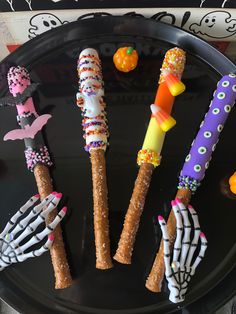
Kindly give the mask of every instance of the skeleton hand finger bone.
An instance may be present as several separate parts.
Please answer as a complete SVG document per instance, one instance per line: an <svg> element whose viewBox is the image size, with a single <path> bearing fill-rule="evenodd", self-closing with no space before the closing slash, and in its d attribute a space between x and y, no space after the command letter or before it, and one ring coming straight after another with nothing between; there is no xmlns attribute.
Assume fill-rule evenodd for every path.
<svg viewBox="0 0 236 314"><path fill-rule="evenodd" d="M51 235L54 230L58 224L64 217L67 211L67 207L64 207L57 215L53 221L52 223L45 227L45 229L41 232L37 234L22 246L21 246L17 249L16 250L17 258L20 262L25 260L30 257L39 256L49 249L52 244L53 241ZM50 234L48 241L39 249L28 253L23 254L23 252L29 248L30 247L41 241L47 236L49 235ZM16 259L15 255L12 260Z"/></svg>
<svg viewBox="0 0 236 314"><path fill-rule="evenodd" d="M17 247L21 241L27 237L30 234L35 231L38 226L43 222L45 221L45 218L49 212L51 212L58 204L60 200L60 198L56 195L57 196L52 195L52 197L50 196L44 201L33 209L23 220L19 222L16 226L11 232L11 236L12 240L11 245L6 249L5 254L6 254L10 251L11 247L12 246ZM27 225L30 220L37 215L38 215L36 219L28 225ZM45 209L45 213L41 212L46 205L48 207ZM17 238L16 236L19 231L23 231Z"/></svg>
<svg viewBox="0 0 236 314"><path fill-rule="evenodd" d="M43 231L35 235L27 242L23 245L24 246L19 247L19 253L24 251L31 246L36 243L40 242L43 238L54 230L56 226L65 215L64 212L64 207L59 214L58 212L58 214L52 223L47 226ZM40 224L45 222L45 219L50 212L58 205L56 204L52 205L51 202L48 207L45 211L47 211L47 213L44 217L42 212L39 216L38 216L36 220L31 223L25 230L13 243L16 247L18 246L20 242L24 239L30 234L36 230L36 229ZM44 230L49 230L48 232L44 232ZM57 221L56 222L56 223L53 222Z"/></svg>
<svg viewBox="0 0 236 314"><path fill-rule="evenodd" d="M182 202L177 198L176 201L183 219L184 236L183 237L182 247L180 260L180 264L183 265L184 265L189 250L190 244L190 239L191 229L192 227L189 220L188 215L188 210Z"/></svg>
<svg viewBox="0 0 236 314"><path fill-rule="evenodd" d="M24 251L31 246L39 242L43 239L48 235L53 232L56 227L58 224L64 217L66 213L67 209L65 206L57 215L53 221L53 222L46 226L44 230L37 234L28 242L21 247L21 251L23 252Z"/></svg>
<svg viewBox="0 0 236 314"><path fill-rule="evenodd" d="M39 225L44 222L49 213L58 205L62 195L61 193L53 192L38 205L33 208L30 212L23 220L19 221L20 217L39 199L38 195L34 196L23 206L20 209L11 219L6 226L1 234L0 243L3 243L0 253L0 271L13 263L19 262L23 261L29 257L39 256L49 249L52 244L54 237L51 233L47 242L43 246L38 249L28 253L23 253L33 245L41 241L44 237L48 235L55 229L57 225L65 216L67 208L65 207L60 211L51 224L45 227L43 231L33 236L27 242L20 246L20 243L33 232L34 232ZM36 219L27 226L27 225L36 215ZM16 235L20 232L18 231L24 231L18 236Z"/></svg>
<svg viewBox="0 0 236 314"><path fill-rule="evenodd" d="M54 240L54 236L52 235L51 234L48 238L48 239L44 245L43 245L38 249L28 253L17 255L16 255L10 258L11 262L12 263L22 262L29 258L33 257L37 257L41 255L45 252L49 250L52 245Z"/></svg>
<svg viewBox="0 0 236 314"><path fill-rule="evenodd" d="M183 229L182 217L178 206L175 200L170 203L172 204L172 208L174 212L176 220L176 230L177 228L176 236L176 240L174 244L173 253L173 262L179 262L179 257L181 249L181 245Z"/></svg>
<svg viewBox="0 0 236 314"><path fill-rule="evenodd" d="M197 247L201 230L200 232L200 227L198 217L196 212L192 206L190 205L189 204L188 208L192 218L194 225L194 236L191 244L186 263L187 266L190 266L191 260L192 262L193 255Z"/></svg>
<svg viewBox="0 0 236 314"><path fill-rule="evenodd" d="M194 275L196 268L204 256L207 246L207 241L205 235L200 232L200 228L197 213L190 204L187 209L179 199L176 199L171 202L173 210L175 215L177 232L173 253L173 260L171 264L170 257L171 253L170 250L169 235L165 220L160 215L158 218L161 228L163 236L164 252L164 261L166 270L165 272L170 292L169 299L174 303L178 303L184 301L185 296L190 278ZM192 262L193 256L199 241L199 235L201 240L201 248L193 264ZM190 236L192 227L188 215L188 210L192 218L194 230L193 239L191 243Z"/></svg>
<svg viewBox="0 0 236 314"><path fill-rule="evenodd" d="M13 237L20 231L22 231L27 225L30 220L35 216L41 213L46 206L52 202L55 198L55 196L53 195L49 195L47 198L42 201L39 205L35 206L29 214L14 227L15 228L11 230L11 233Z"/></svg>
<svg viewBox="0 0 236 314"><path fill-rule="evenodd" d="M39 199L39 195L36 195L32 197L14 214L14 215L7 224L4 229L0 235L0 238L3 238L8 232L14 226L16 222L27 210L28 209L36 203Z"/></svg>
<svg viewBox="0 0 236 314"><path fill-rule="evenodd" d="M9 221L3 231L0 235L1 243L2 241L1 251L4 251L9 242L11 241L14 236L16 232L13 232L14 228L17 226L17 222L20 218L20 217L24 215L26 211L38 201L40 196L37 194L30 198L13 216Z"/></svg>

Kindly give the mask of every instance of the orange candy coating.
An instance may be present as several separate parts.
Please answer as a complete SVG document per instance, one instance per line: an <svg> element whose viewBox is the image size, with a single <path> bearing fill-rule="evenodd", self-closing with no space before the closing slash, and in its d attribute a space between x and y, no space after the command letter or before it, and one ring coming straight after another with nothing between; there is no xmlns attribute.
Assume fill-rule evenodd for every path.
<svg viewBox="0 0 236 314"><path fill-rule="evenodd" d="M136 50L131 47L120 47L116 52L113 57L113 61L115 66L119 71L124 72L129 72L135 69L137 65L138 61L138 54Z"/></svg>
<svg viewBox="0 0 236 314"><path fill-rule="evenodd" d="M236 172L230 177L229 181L230 189L232 193L236 194Z"/></svg>
<svg viewBox="0 0 236 314"><path fill-rule="evenodd" d="M236 185L236 172L230 177L229 182L229 184L232 185Z"/></svg>
<svg viewBox="0 0 236 314"><path fill-rule="evenodd" d="M236 194L236 185L231 185L230 188L231 192L235 194Z"/></svg>

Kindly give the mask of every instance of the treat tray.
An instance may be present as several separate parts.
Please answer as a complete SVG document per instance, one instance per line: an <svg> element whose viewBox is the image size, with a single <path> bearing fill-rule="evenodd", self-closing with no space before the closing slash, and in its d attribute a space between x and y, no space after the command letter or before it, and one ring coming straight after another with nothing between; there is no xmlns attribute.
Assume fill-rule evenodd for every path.
<svg viewBox="0 0 236 314"><path fill-rule="evenodd" d="M64 202L68 202L69 212L63 224L64 236L74 284L71 288L57 291L53 288L54 280L49 254L10 267L0 274L0 295L8 303L22 313L117 313L170 313L195 302L214 288L234 267L236 255L235 236L236 201L224 195L225 179L235 171L236 161L235 156L236 142L231 140L235 130L235 111L231 114L222 134L210 167L201 186L192 200L192 204L197 209L202 229L206 233L209 243L206 255L191 282L185 303L178 306L170 303L165 285L162 293L156 294L148 291L144 286L157 250L161 236L156 217L160 213L166 218L170 209L170 201L175 195L178 175L199 125L207 109L216 83L221 75L236 71L236 66L219 52L202 40L178 28L145 18L129 17L99 16L65 25L46 33L27 43L0 63L2 97L8 92L5 77L8 67L14 64L25 65L30 72L32 80L41 84L34 98L39 113L51 113L53 117L44 130L55 164L52 173L56 189L64 193ZM183 78L188 90L175 100L173 115L177 121L176 127L167 134L162 154L162 164L154 172L135 246L132 265L126 266L114 262L114 268L106 271L96 270L93 227L91 171L89 157L84 150L80 112L74 103L77 90L77 78L76 63L79 52L84 48L90 46L98 49L102 60L110 135L110 146L106 154L109 193L111 248L114 255L137 172L136 155L141 147L150 115L149 107L154 99L159 70L166 50L176 45L187 51L187 63ZM19 206L36 191L33 175L26 170L23 153L24 145L21 141L5 142L0 140L1 229ZM123 74L114 69L112 56L116 49L123 44L133 44L139 52L140 60L136 70L128 74ZM15 108L1 110L1 120L0 139L7 132L16 127Z"/></svg>

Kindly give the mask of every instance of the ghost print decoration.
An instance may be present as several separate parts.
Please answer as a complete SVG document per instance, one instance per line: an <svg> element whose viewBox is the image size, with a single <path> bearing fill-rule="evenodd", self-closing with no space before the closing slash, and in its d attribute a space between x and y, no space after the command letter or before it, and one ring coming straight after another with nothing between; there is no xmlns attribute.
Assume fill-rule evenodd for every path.
<svg viewBox="0 0 236 314"><path fill-rule="evenodd" d="M220 39L227 38L236 34L236 19L233 19L230 13L222 10L216 10L218 11L214 11L210 12L203 16L199 23L192 23L189 28L189 30L196 34L199 34L204 35L209 38L215 38Z"/></svg>
<svg viewBox="0 0 236 314"><path fill-rule="evenodd" d="M62 25L68 23L67 21L61 21L58 17L53 14L47 13L39 13L41 14L34 15L30 20L30 25L28 37L31 39L47 31Z"/></svg>

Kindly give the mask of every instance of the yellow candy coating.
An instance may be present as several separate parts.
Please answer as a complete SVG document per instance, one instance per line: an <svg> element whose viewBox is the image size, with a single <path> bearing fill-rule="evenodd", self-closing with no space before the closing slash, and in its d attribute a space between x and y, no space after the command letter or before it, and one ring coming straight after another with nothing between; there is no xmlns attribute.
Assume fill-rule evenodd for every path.
<svg viewBox="0 0 236 314"><path fill-rule="evenodd" d="M170 117L168 117L170 118L162 123L161 124L160 126L163 131L166 132L167 132L176 125L176 120L174 118Z"/></svg>
<svg viewBox="0 0 236 314"><path fill-rule="evenodd" d="M144 150L150 150L155 152L160 155L165 137L165 133L158 124L155 117L151 117L147 131L145 137L142 148Z"/></svg>
<svg viewBox="0 0 236 314"><path fill-rule="evenodd" d="M172 85L169 89L171 94L176 97L177 96L184 92L186 88L184 84L181 81L176 84Z"/></svg>

